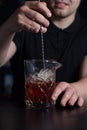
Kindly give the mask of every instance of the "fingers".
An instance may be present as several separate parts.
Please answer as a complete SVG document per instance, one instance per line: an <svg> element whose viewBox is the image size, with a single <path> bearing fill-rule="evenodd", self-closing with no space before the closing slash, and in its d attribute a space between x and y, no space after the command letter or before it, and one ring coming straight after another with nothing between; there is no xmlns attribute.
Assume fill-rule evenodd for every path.
<svg viewBox="0 0 87 130"><path fill-rule="evenodd" d="M48 18L51 17L51 14L49 10L46 5L47 4L43 2L33 1L26 1L23 5L18 8L10 17L8 20L8 25L10 26L10 30L12 33L17 32L21 30L25 30L30 31L37 33L41 30L44 34L47 30L48 25L49 27L49 22ZM42 26L42 30L41 28Z"/></svg>
<svg viewBox="0 0 87 130"><path fill-rule="evenodd" d="M26 17L25 16L23 17L20 16L18 23L20 29L21 28L25 30L31 31L36 33L40 31L40 25L34 21L33 21L30 19L29 19ZM43 27L42 30L43 33L44 31L44 34L47 30L47 28Z"/></svg>
<svg viewBox="0 0 87 130"><path fill-rule="evenodd" d="M27 17L32 20L39 24L45 26L43 27L48 27L49 25L49 21L41 14L33 10L29 9L28 8L28 12L27 10L25 14L26 16Z"/></svg>
<svg viewBox="0 0 87 130"><path fill-rule="evenodd" d="M73 93L68 102L68 103L70 106L74 106L78 99L78 97L76 93Z"/></svg>
<svg viewBox="0 0 87 130"><path fill-rule="evenodd" d="M62 92L67 88L69 84L65 82L62 82L58 84L55 89L51 97L53 101L56 100L57 100L57 99Z"/></svg>
<svg viewBox="0 0 87 130"><path fill-rule="evenodd" d="M82 97L78 97L78 96L74 94L70 99L68 104L71 106L74 106L76 103L78 107L79 107L83 106L84 102L84 99Z"/></svg>
<svg viewBox="0 0 87 130"><path fill-rule="evenodd" d="M67 102L68 104L73 106L77 99L77 95L78 94L74 93L73 88L69 87L67 87L65 91L63 96L62 97L61 101L60 102L61 106L66 106Z"/></svg>
<svg viewBox="0 0 87 130"><path fill-rule="evenodd" d="M19 26L22 22L22 26L24 23L23 29L26 29L31 31L33 30L35 32L39 32L40 30L40 26L44 26L43 27L42 31L43 33L47 31L47 27L49 26L49 20L46 18L49 17L47 18L51 17L51 13L48 8L47 9L46 3L43 2L33 1L28 2L30 1L26 2L25 3L25 4L18 9L18 18ZM21 15L23 21L21 22L20 18L19 16Z"/></svg>
<svg viewBox="0 0 87 130"><path fill-rule="evenodd" d="M83 106L84 102L84 99L81 97L79 97L77 103L77 104L79 107Z"/></svg>
<svg viewBox="0 0 87 130"><path fill-rule="evenodd" d="M51 13L49 9L48 10L47 6L45 2L41 2L35 1L33 2L28 2L28 6L33 9L36 10L41 13L45 16L47 17L51 17ZM26 3L27 5L27 2Z"/></svg>
<svg viewBox="0 0 87 130"><path fill-rule="evenodd" d="M71 84L64 82L62 82L58 84L55 89L53 93L51 98L52 98L53 101L55 101L59 98L60 99L60 105L64 107L68 104L69 106L73 106L76 105L80 107L84 104L84 102L83 98L78 95L75 89L75 88L72 87ZM60 96L63 92L62 98L61 96L61 99L58 97L60 97Z"/></svg>
<svg viewBox="0 0 87 130"><path fill-rule="evenodd" d="M69 106L74 106L75 104L79 107L83 106L84 102L84 99L81 97L77 97L79 96L75 93L71 94L73 93L70 93L66 92L68 93L64 95L60 102L61 106L65 107L68 103Z"/></svg>

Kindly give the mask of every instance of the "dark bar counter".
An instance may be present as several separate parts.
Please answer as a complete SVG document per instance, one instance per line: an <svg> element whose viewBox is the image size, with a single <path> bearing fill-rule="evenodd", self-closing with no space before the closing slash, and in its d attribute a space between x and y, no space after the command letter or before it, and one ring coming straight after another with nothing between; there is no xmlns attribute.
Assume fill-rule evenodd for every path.
<svg viewBox="0 0 87 130"><path fill-rule="evenodd" d="M2 101L4 102L0 102L0 130L87 130L87 103L82 107L80 108L76 107L70 108L70 107L65 108L57 107L59 108L54 107L49 109L43 110L30 110L25 108L27 107L19 105L18 103L14 103L11 101Z"/></svg>

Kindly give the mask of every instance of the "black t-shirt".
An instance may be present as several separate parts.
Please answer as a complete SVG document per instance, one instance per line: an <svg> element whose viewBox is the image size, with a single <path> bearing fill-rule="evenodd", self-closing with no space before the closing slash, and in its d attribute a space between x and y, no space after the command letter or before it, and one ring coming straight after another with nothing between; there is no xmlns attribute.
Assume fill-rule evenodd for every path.
<svg viewBox="0 0 87 130"><path fill-rule="evenodd" d="M83 20L81 19L79 15L78 14L74 22L67 28L63 30L57 27L52 23L50 21L50 27L49 25L47 33L44 34L44 38L45 54L45 59L52 59L56 60L62 64L62 66L57 72L57 82L59 81L63 81L72 82L76 81L79 79L79 75L80 67L82 63L84 56L86 56L87 54L87 23ZM24 59L42 59L42 54L41 39L41 35L39 32L38 34L25 31L24 31L16 33L14 40L14 41L17 47L17 51L13 58L11 60L12 67L13 71L14 79L14 83L13 90L14 94L22 99L23 96L24 98L24 67L23 62L24 64Z"/></svg>

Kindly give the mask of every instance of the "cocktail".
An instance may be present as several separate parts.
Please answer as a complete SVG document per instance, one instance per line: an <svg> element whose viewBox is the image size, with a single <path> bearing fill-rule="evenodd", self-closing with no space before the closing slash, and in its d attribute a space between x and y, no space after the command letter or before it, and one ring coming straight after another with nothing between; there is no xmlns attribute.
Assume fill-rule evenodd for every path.
<svg viewBox="0 0 87 130"><path fill-rule="evenodd" d="M32 59L34 60L25 60L24 63L25 80L25 97L26 107L29 108L37 108L35 109L47 108L53 105L52 101L51 100L51 96L53 91L55 87L56 75L56 71L59 67L60 69L61 64L56 61L52 60L44 60L44 62L43 64L43 60L38 60Z"/></svg>

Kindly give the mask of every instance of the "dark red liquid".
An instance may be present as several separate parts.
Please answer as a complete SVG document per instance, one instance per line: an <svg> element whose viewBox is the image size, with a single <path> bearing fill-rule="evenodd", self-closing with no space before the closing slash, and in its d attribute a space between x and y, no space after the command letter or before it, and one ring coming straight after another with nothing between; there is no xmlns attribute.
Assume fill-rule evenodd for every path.
<svg viewBox="0 0 87 130"><path fill-rule="evenodd" d="M51 82L52 81L47 82L36 80L38 81L31 82L28 80L27 79L25 86L25 93L26 97L25 95L26 100L30 101L34 103L42 103L43 104L44 103L51 102L51 96L53 91L55 87L55 83Z"/></svg>

